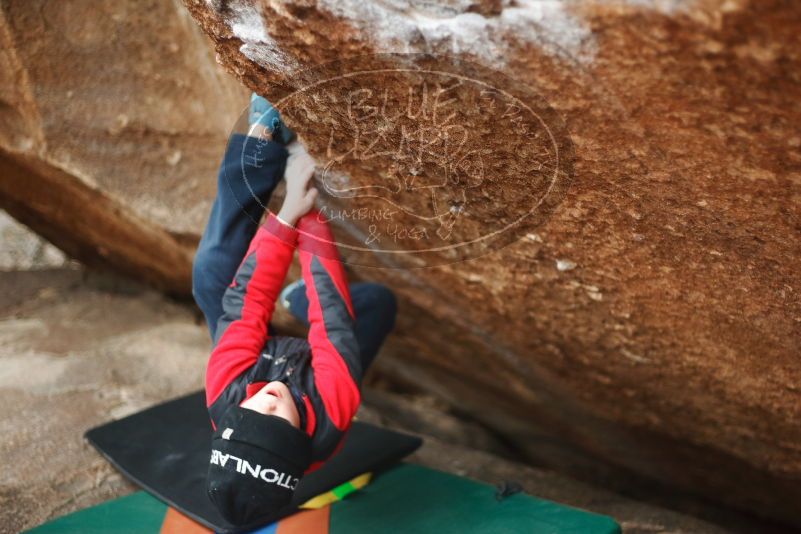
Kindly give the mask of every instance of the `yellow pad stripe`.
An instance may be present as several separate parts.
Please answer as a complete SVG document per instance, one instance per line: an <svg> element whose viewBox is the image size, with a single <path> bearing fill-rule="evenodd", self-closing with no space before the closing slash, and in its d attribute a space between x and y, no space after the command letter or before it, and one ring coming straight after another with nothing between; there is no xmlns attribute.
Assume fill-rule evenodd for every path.
<svg viewBox="0 0 801 534"><path fill-rule="evenodd" d="M341 499L348 494L368 484L371 479L372 472L366 472L338 486L332 490L311 498L299 507L303 509L315 509L320 508Z"/></svg>

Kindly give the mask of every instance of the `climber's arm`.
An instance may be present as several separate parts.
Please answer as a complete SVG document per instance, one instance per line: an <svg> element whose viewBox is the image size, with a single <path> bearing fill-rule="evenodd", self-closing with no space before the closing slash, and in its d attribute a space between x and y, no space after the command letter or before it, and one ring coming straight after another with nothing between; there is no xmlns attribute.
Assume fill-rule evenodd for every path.
<svg viewBox="0 0 801 534"><path fill-rule="evenodd" d="M349 292L346 276L335 246L333 236L327 224L316 210L312 210L299 220L298 253L309 303L308 318L310 325L308 336L312 354L311 364L315 377L315 384L327 413L335 427L342 431L347 429L359 406L362 370L358 344L354 330L355 318Z"/></svg>
<svg viewBox="0 0 801 534"><path fill-rule="evenodd" d="M214 349L207 365L206 382L207 404L211 405L230 381L245 370L255 362L267 338L267 325L272 315L281 285L286 275L298 237L298 231L293 227L297 220L311 208L317 193L316 189L307 187L314 171L314 161L297 141L286 147L289 153L284 174L287 187L283 205L277 216L270 212L264 225L257 231L233 281L226 290L223 299L224 312L218 323Z"/></svg>
<svg viewBox="0 0 801 534"><path fill-rule="evenodd" d="M227 287L223 297L223 313L218 322L214 348L207 364L206 377L206 387L207 405L211 405L233 379L255 363L268 336L267 327L273 313L278 294L291 262L297 239L297 230L279 221L274 214L270 212L265 223L257 231L241 264L231 284Z"/></svg>

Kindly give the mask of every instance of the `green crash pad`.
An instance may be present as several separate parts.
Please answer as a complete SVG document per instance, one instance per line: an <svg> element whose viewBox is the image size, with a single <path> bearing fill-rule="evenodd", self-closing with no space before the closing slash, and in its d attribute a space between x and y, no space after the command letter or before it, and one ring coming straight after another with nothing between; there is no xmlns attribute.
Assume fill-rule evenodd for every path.
<svg viewBox="0 0 801 534"><path fill-rule="evenodd" d="M496 500L493 486L413 464L401 463L374 476L371 483L330 506L329 534L371 534L393 530L405 534L428 533L535 534L613 534L621 532L619 526L611 518L519 493ZM143 491L59 518L28 532L34 534L97 533L112 534L157 534L168 507ZM253 531L260 534L276 531L275 524Z"/></svg>
<svg viewBox="0 0 801 534"><path fill-rule="evenodd" d="M92 534L138 534L159 533L162 522L167 509L165 504L143 491L139 491L129 495L111 500L92 507L75 512L46 523L27 532L39 534L71 533Z"/></svg>
<svg viewBox="0 0 801 534"><path fill-rule="evenodd" d="M404 463L377 476L373 482L332 507L329 533L334 534L370 534L391 529L405 534L456 533L472 532L485 534L528 533L612 534L620 532L619 526L611 518L518 493L496 501L496 490L493 486L413 464Z"/></svg>

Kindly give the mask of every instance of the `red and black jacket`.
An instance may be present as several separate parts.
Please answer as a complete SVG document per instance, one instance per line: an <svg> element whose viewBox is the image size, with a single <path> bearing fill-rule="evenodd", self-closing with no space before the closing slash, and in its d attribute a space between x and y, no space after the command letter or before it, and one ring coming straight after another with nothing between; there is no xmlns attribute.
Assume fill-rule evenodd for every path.
<svg viewBox="0 0 801 534"><path fill-rule="evenodd" d="M278 379L300 394L295 399L303 428L312 440L312 463L305 473L312 472L339 449L359 405L362 372L357 341L354 332L354 315L344 270L339 258L330 229L315 209L299 220L295 228L280 222L272 212L255 235L244 258L223 297L224 314L219 319L214 347L206 368L206 394L209 413L214 427L229 406L242 403L268 382ZM267 327L274 310L276 301L296 248L298 252L309 303L308 318L310 325L307 339L284 336L269 336Z"/></svg>

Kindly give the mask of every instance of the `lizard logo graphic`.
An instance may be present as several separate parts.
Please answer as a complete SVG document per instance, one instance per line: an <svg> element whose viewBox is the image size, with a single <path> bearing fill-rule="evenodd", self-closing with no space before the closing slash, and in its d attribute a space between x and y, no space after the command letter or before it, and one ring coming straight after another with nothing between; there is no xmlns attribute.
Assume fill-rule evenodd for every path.
<svg viewBox="0 0 801 534"><path fill-rule="evenodd" d="M283 97L274 101L286 122L296 128L309 153L318 160L317 185L324 195L319 204L320 215L341 229L336 234L344 262L400 268L427 266L469 259L509 245L543 222L563 198L572 178L573 145L566 127L559 116L539 94L500 73L459 59L421 54L374 54L320 65L288 76ZM315 132L304 139L303 132Z"/></svg>

